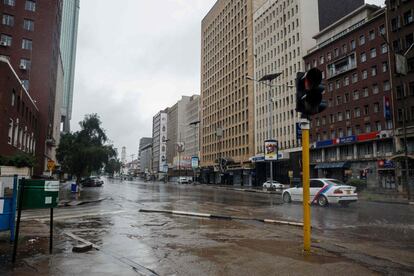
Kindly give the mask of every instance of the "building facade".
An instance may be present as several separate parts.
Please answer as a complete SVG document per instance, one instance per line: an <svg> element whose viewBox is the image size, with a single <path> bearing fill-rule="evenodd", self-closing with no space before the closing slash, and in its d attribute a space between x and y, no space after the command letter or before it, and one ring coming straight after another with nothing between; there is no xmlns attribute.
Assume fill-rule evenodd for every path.
<svg viewBox="0 0 414 276"><path fill-rule="evenodd" d="M257 174L260 183L266 180L265 170L260 170L260 166L265 166L263 157L264 147L264 141L270 139L277 139L279 146L279 160L286 163L299 154L294 153L300 151L300 141L295 138L300 115L295 111L296 104L295 93L296 95L295 84L296 73L304 70L303 55L316 44L312 36L322 28L344 16L349 11L354 10L364 4L363 0L349 0L339 3L334 1L306 0L283 1L277 0L267 0L260 8L256 10L253 16L254 24L254 47L255 61L254 65L255 131L255 160L262 161L256 163L256 168L262 172ZM273 177L281 181L287 181L288 171L279 163L275 168ZM264 83L256 81L270 74L281 74L270 83L274 87L269 87L269 82ZM288 168L299 175L299 160L295 161L296 166ZM338 9L337 5L347 6L343 9Z"/></svg>
<svg viewBox="0 0 414 276"><path fill-rule="evenodd" d="M161 179L168 172L167 157L167 128L168 116L167 111L168 113L168 108L159 112L153 117L152 138L153 143L152 146L152 173L157 179Z"/></svg>
<svg viewBox="0 0 414 276"><path fill-rule="evenodd" d="M0 156L9 156L19 152L23 152L34 155L37 150L37 145L39 137L39 111L33 99L21 83L21 81L11 65L6 58L0 57L0 104L1 108L0 125Z"/></svg>
<svg viewBox="0 0 414 276"><path fill-rule="evenodd" d="M391 92L388 47L382 36L386 36L385 11L379 7L370 5L364 5L315 35L317 44L304 58L307 70L313 67L321 69L325 88L323 99L329 104L326 110L312 117L310 139L313 144L311 152L311 170L314 177L332 177L346 181L353 178L366 180L369 188L384 189L399 189L395 180L395 168L393 163L390 159L393 154L393 139L392 96Z"/></svg>
<svg viewBox="0 0 414 276"><path fill-rule="evenodd" d="M391 46L391 50L389 53L391 64L391 85L393 93L394 107L395 141L395 154L394 159L397 166L396 172L397 182L403 186L405 192L407 187L405 177L407 174L407 180L410 185L411 194L413 193L414 185L414 102L414 51L413 47L414 39L414 2L401 0L386 0L386 15L388 34L388 40ZM396 70L396 58L395 54L404 55L407 60L407 71L405 75ZM408 176L407 173L406 164L408 168ZM407 163L404 162L407 157Z"/></svg>
<svg viewBox="0 0 414 276"><path fill-rule="evenodd" d="M183 162L185 154L185 150L186 146L185 141L187 131L190 127L187 118L187 107L190 101L191 97L187 96L183 96L178 102L168 109L167 136L167 148L166 150L168 167L174 170L179 170L185 167Z"/></svg>
<svg viewBox="0 0 414 276"><path fill-rule="evenodd" d="M259 0L218 0L202 21L201 32L201 121L200 130L202 181L206 183L222 183L252 185L252 172L249 157L254 154L254 109L253 86L245 77L253 74L253 11L265 1ZM225 171L218 166L218 161L223 159L230 161Z"/></svg>
<svg viewBox="0 0 414 276"><path fill-rule="evenodd" d="M39 137L36 148L36 155L39 166L35 167L35 174L41 175L44 171L48 160L53 159L50 154L54 151L51 149L57 146L53 131L54 122L55 108L61 108L55 106L56 100L56 85L58 70L58 66L60 55L59 46L62 9L62 0L37 1L27 0L25 1L2 1L0 4L0 12L2 19L0 27L0 55L6 57L22 82L32 99L36 102L39 112L38 127Z"/></svg>
<svg viewBox="0 0 414 276"><path fill-rule="evenodd" d="M200 117L199 115L200 111L199 106L200 108L200 99L199 95L194 95L190 97L189 101L186 106L185 119L187 127L186 127L184 140L185 148L184 155L192 157L193 156L199 156L199 140L198 142L199 134L199 129Z"/></svg>
<svg viewBox="0 0 414 276"><path fill-rule="evenodd" d="M63 65L64 77L64 91L61 109L62 117L61 119L63 124L62 129L63 132L70 132L70 122L72 114L73 94L74 85L75 65L76 57L77 39L79 15L80 4L80 0L63 0L62 19L61 29L60 48Z"/></svg>
<svg viewBox="0 0 414 276"><path fill-rule="evenodd" d="M152 138L148 138L144 137L145 138L141 138L140 143L139 153L140 161L140 171L141 175L145 175L145 176L151 173L152 169Z"/></svg>

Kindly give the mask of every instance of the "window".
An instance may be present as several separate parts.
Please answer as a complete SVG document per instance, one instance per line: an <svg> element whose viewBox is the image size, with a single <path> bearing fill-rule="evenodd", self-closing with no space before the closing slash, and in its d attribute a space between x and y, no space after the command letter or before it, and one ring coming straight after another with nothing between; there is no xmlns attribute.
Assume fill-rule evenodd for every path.
<svg viewBox="0 0 414 276"><path fill-rule="evenodd" d="M382 65L382 72L384 72L384 73L388 71L388 63L387 62L383 62Z"/></svg>
<svg viewBox="0 0 414 276"><path fill-rule="evenodd" d="M11 106L14 106L15 104L16 97L16 93L13 89L12 96Z"/></svg>
<svg viewBox="0 0 414 276"><path fill-rule="evenodd" d="M337 96L336 99L336 105L341 105L342 103L342 97L341 96Z"/></svg>
<svg viewBox="0 0 414 276"><path fill-rule="evenodd" d="M370 52L370 56L371 58L375 58L376 56L376 48L371 48Z"/></svg>
<svg viewBox="0 0 414 276"><path fill-rule="evenodd" d="M377 84L373 84L372 89L372 93L374 94L378 94L379 92L379 88Z"/></svg>
<svg viewBox="0 0 414 276"><path fill-rule="evenodd" d="M347 127L347 136L351 136L352 134L352 128L351 127Z"/></svg>
<svg viewBox="0 0 414 276"><path fill-rule="evenodd" d="M320 63L321 65L324 64L324 56L320 56Z"/></svg>
<svg viewBox="0 0 414 276"><path fill-rule="evenodd" d="M339 112L338 115L338 121L342 121L343 120L343 116L342 112Z"/></svg>
<svg viewBox="0 0 414 276"><path fill-rule="evenodd" d="M335 114L330 114L330 122L331 124L335 123Z"/></svg>
<svg viewBox="0 0 414 276"><path fill-rule="evenodd" d="M344 44L342 46L342 52L344 55L347 51L347 46L348 45Z"/></svg>
<svg viewBox="0 0 414 276"><path fill-rule="evenodd" d="M354 100L358 100L359 98L359 93L357 90L353 92L353 98Z"/></svg>
<svg viewBox="0 0 414 276"><path fill-rule="evenodd" d="M361 116L360 108L355 108L354 111L354 117L357 118Z"/></svg>
<svg viewBox="0 0 414 276"><path fill-rule="evenodd" d="M389 91L390 89L390 83L387 79L387 81L384 81L384 91Z"/></svg>
<svg viewBox="0 0 414 276"><path fill-rule="evenodd" d="M338 57L339 55L339 50L340 49L336 48L335 47L334 52L335 57Z"/></svg>
<svg viewBox="0 0 414 276"><path fill-rule="evenodd" d="M351 119L351 114L350 110L346 110L346 119L349 120Z"/></svg>
<svg viewBox="0 0 414 276"><path fill-rule="evenodd" d="M379 111L379 103L377 102L375 103L374 104L374 108L373 106L374 113L378 113Z"/></svg>
<svg viewBox="0 0 414 276"><path fill-rule="evenodd" d="M6 14L3 14L2 19L2 24L8 26L12 27L13 25L14 27L14 16Z"/></svg>
<svg viewBox="0 0 414 276"><path fill-rule="evenodd" d="M36 8L36 3L34 1L26 0L25 5L25 10L35 12Z"/></svg>
<svg viewBox="0 0 414 276"><path fill-rule="evenodd" d="M411 10L410 10L405 13L404 14L404 23L405 25L410 24L413 20L413 16Z"/></svg>
<svg viewBox="0 0 414 276"><path fill-rule="evenodd" d="M344 103L348 103L350 100L349 92L348 94L347 92L344 96Z"/></svg>
<svg viewBox="0 0 414 276"><path fill-rule="evenodd" d="M6 5L11 6L15 6L15 0L5 0L2 2Z"/></svg>
<svg viewBox="0 0 414 276"><path fill-rule="evenodd" d="M338 79L336 82L336 89L339 89L340 87L340 82Z"/></svg>
<svg viewBox="0 0 414 276"><path fill-rule="evenodd" d="M367 79L368 75L367 70L363 70L362 73L362 79Z"/></svg>
<svg viewBox="0 0 414 276"><path fill-rule="evenodd" d="M34 31L34 22L33 20L25 19L24 20L23 28L26 30L30 31Z"/></svg>
<svg viewBox="0 0 414 276"><path fill-rule="evenodd" d="M362 63L366 62L367 58L366 57L366 53L364 52L362 53L361 54L361 59L360 57L361 63Z"/></svg>
<svg viewBox="0 0 414 276"><path fill-rule="evenodd" d="M365 126L365 132L367 133L371 132L371 124L370 123L366 123Z"/></svg>
<svg viewBox="0 0 414 276"><path fill-rule="evenodd" d="M329 93L330 92L334 91L333 90L333 83L329 83L328 86Z"/></svg>
<svg viewBox="0 0 414 276"><path fill-rule="evenodd" d="M29 85L30 87L29 83L29 80L22 80L22 84L27 91L29 90Z"/></svg>
<svg viewBox="0 0 414 276"><path fill-rule="evenodd" d="M365 117L367 115L369 115L369 105L364 105L364 113Z"/></svg>
<svg viewBox="0 0 414 276"><path fill-rule="evenodd" d="M369 33L369 38L370 40L374 40L375 38L375 31L373 30L372 29Z"/></svg>
<svg viewBox="0 0 414 276"><path fill-rule="evenodd" d="M377 131L381 131L382 129L382 125L380 121L376 121L375 123L375 127Z"/></svg>
<svg viewBox="0 0 414 276"><path fill-rule="evenodd" d="M409 33L411 34L406 35L405 40L406 47L407 49L413 44L414 40L413 33Z"/></svg>
<svg viewBox="0 0 414 276"><path fill-rule="evenodd" d="M365 36L363 35L361 35L359 39L359 43L360 45L364 45L365 43Z"/></svg>
<svg viewBox="0 0 414 276"><path fill-rule="evenodd" d="M348 76L344 78L344 86L348 86L349 84L349 77Z"/></svg>
<svg viewBox="0 0 414 276"><path fill-rule="evenodd" d="M352 83L356 83L358 80L358 74L356 73L355 72L352 76Z"/></svg>
<svg viewBox="0 0 414 276"><path fill-rule="evenodd" d="M10 145L12 144L13 134L13 128L14 124L13 123L13 119L10 118L9 121L8 136L8 144Z"/></svg>
<svg viewBox="0 0 414 276"><path fill-rule="evenodd" d="M8 35L2 34L1 33L0 40L3 43L1 44L5 44L5 46L11 46L12 44L12 37Z"/></svg>
<svg viewBox="0 0 414 276"><path fill-rule="evenodd" d="M383 25L382 24L379 28L379 32L381 35L385 35L385 26Z"/></svg>
<svg viewBox="0 0 414 276"><path fill-rule="evenodd" d="M388 52L388 47L386 43L382 43L384 44L381 44L381 53L384 54Z"/></svg>
<svg viewBox="0 0 414 276"><path fill-rule="evenodd" d="M331 54L331 52L328 52L327 55L327 60L330 61L332 57Z"/></svg>
<svg viewBox="0 0 414 276"><path fill-rule="evenodd" d="M343 137L344 135L343 129L341 127L338 131L338 135L339 137Z"/></svg>
<svg viewBox="0 0 414 276"><path fill-rule="evenodd" d="M31 61L27 59L21 59L20 62L20 69L25 70L27 70L31 68Z"/></svg>
<svg viewBox="0 0 414 276"><path fill-rule="evenodd" d="M355 40L351 40L350 46L351 44L351 50L355 50L356 46Z"/></svg>
<svg viewBox="0 0 414 276"><path fill-rule="evenodd" d="M322 117L322 125L325 125L326 123L326 116Z"/></svg>
<svg viewBox="0 0 414 276"><path fill-rule="evenodd" d="M371 69L371 74L372 76L376 76L377 74L377 67L376 66L372 66Z"/></svg>
<svg viewBox="0 0 414 276"><path fill-rule="evenodd" d="M22 42L22 49L31 50L32 50L32 40L27 39L23 39Z"/></svg>
<svg viewBox="0 0 414 276"><path fill-rule="evenodd" d="M368 97L369 96L369 92L367 87L363 88L363 93L362 91L363 97Z"/></svg>

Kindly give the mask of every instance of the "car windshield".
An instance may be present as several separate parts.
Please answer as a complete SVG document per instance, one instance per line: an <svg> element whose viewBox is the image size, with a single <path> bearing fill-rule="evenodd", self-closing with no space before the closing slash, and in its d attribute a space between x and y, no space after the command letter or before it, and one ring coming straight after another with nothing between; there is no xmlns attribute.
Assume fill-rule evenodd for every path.
<svg viewBox="0 0 414 276"><path fill-rule="evenodd" d="M325 181L329 184L331 184L337 186L346 185L346 184L339 180L334 179L330 179Z"/></svg>

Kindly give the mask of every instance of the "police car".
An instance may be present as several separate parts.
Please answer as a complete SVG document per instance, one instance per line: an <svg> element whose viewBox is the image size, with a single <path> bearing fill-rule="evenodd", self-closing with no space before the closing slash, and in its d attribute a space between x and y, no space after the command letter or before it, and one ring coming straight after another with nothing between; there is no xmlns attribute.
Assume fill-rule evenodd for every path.
<svg viewBox="0 0 414 276"><path fill-rule="evenodd" d="M310 197L309 201L312 203L316 203L320 206L326 206L329 204L339 204L343 206L348 206L349 204L358 200L358 196L356 192L356 187L351 186L347 185L340 181L335 179L321 178L317 178L313 179L310 179ZM297 187L290 188L283 191L283 202L288 203L294 201L303 201L303 188L300 186L295 186Z"/></svg>

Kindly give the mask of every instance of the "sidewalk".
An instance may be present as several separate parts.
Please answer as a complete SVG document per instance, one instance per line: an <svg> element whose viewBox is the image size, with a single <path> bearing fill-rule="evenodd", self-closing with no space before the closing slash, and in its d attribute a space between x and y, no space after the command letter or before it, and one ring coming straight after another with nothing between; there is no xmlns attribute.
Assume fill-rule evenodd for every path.
<svg viewBox="0 0 414 276"><path fill-rule="evenodd" d="M409 205L414 205L414 201L413 200L409 200L401 195L399 194L390 194L377 192L368 190L365 190L358 193L359 200L363 200L368 201L380 203L396 204Z"/></svg>

